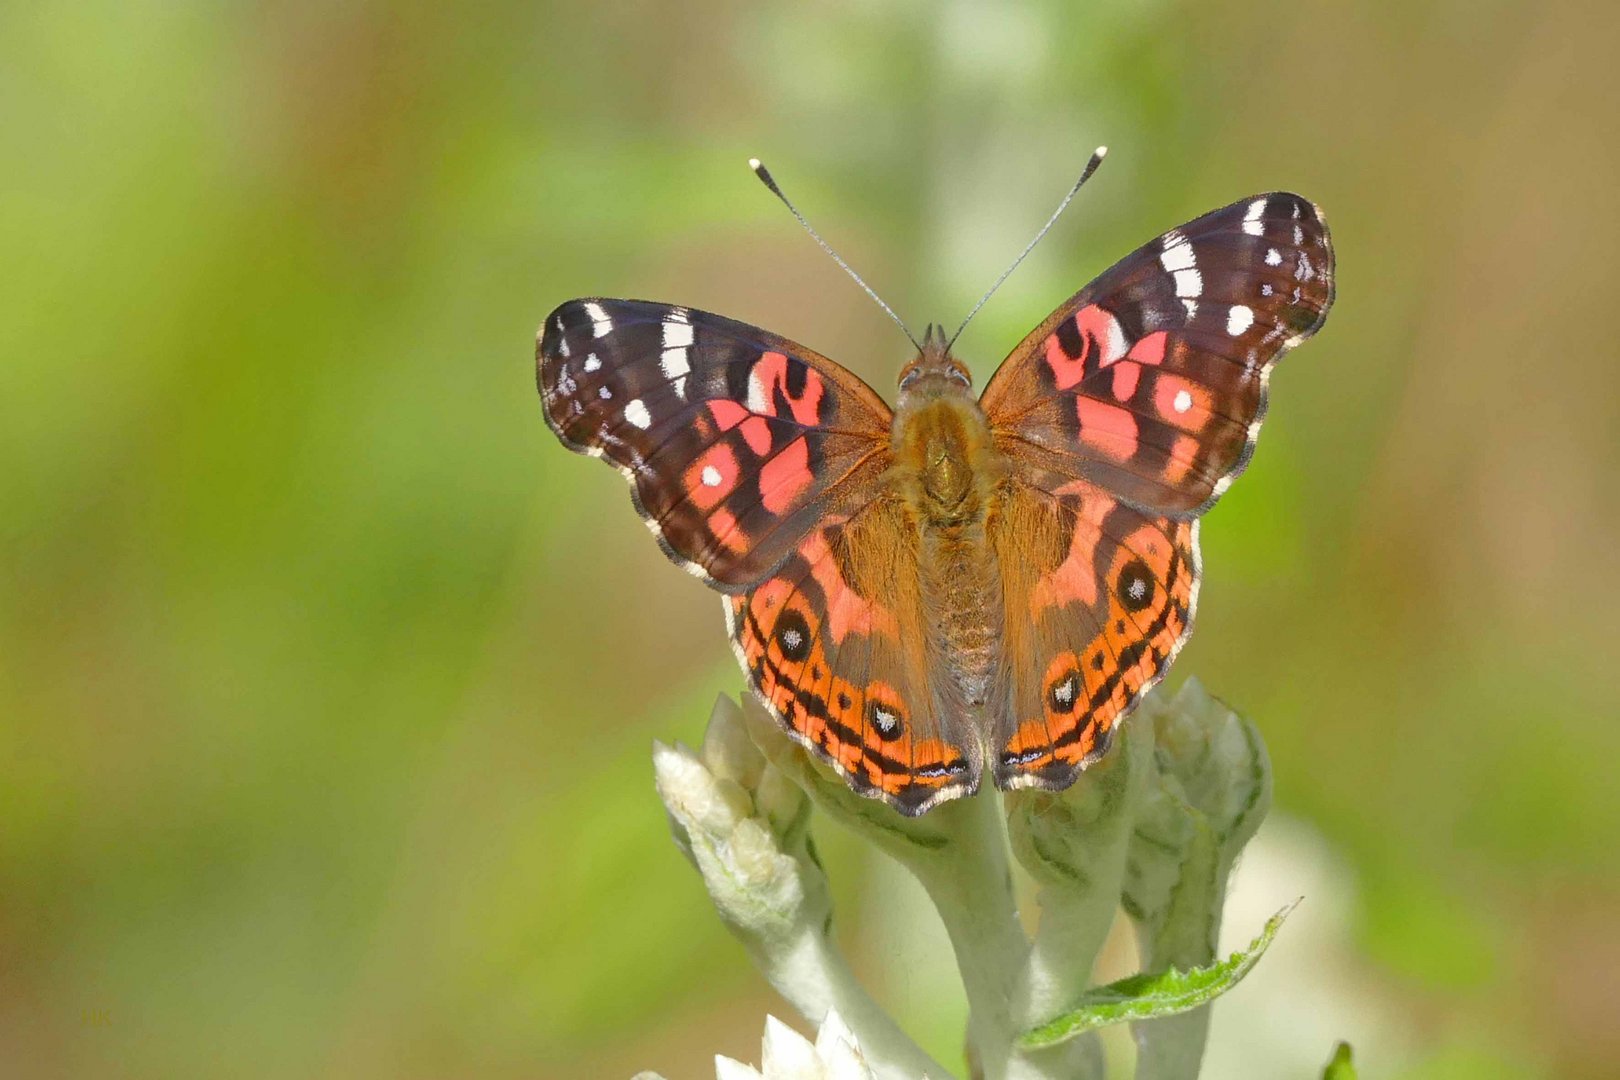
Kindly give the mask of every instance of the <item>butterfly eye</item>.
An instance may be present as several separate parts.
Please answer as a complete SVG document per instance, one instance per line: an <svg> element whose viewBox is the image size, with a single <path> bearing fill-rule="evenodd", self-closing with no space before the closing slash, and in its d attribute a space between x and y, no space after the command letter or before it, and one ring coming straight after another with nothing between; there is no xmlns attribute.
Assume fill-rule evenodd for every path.
<svg viewBox="0 0 1620 1080"><path fill-rule="evenodd" d="M971 376L967 369L953 359L946 359L943 374L949 379L967 387L971 387ZM899 380L899 387L903 390L908 388L925 370L921 362L913 360L903 368ZM931 367L926 370L937 371L937 368Z"/></svg>

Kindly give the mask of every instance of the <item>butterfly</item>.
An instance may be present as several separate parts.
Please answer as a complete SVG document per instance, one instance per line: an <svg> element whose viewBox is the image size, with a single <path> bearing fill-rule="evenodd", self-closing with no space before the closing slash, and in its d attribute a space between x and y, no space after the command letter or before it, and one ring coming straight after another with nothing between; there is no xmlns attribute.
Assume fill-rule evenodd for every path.
<svg viewBox="0 0 1620 1080"><path fill-rule="evenodd" d="M977 790L986 770L997 788L1064 789L1106 752L1123 719L1166 671L1191 631L1200 580L1198 522L1248 463L1266 407L1268 376L1277 359L1322 326L1334 296L1330 233L1317 206L1295 194L1270 192L1210 212L1135 250L1069 299L1013 348L977 397L943 330L932 326L900 374L895 407L848 370L798 343L739 321L673 304L599 298L569 300L545 318L538 339L538 382L547 423L568 449L608 460L629 481L634 505L668 557L723 595L727 631L749 684L787 733L831 765L851 788L912 816Z"/></svg>

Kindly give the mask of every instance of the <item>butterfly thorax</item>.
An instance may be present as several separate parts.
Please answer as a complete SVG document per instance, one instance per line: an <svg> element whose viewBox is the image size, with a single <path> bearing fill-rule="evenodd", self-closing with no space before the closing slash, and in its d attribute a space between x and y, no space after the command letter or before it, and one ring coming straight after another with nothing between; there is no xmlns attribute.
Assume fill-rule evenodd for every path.
<svg viewBox="0 0 1620 1080"><path fill-rule="evenodd" d="M933 356L927 348L906 370L893 426L894 465L889 477L894 493L902 500L917 534L919 584L930 630L930 650L939 669L950 673L949 685L934 687L948 710L974 710L982 706L1000 660L1000 627L1003 616L1001 574L986 529L1007 471L1005 460L993 443L985 414L970 391L965 370L940 349Z"/></svg>

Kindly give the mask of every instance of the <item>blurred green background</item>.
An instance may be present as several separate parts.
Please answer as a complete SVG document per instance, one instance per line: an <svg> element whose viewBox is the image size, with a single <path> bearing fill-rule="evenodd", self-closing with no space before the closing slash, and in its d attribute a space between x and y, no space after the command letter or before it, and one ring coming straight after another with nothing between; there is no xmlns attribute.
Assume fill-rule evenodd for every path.
<svg viewBox="0 0 1620 1080"><path fill-rule="evenodd" d="M981 381L1025 330L1114 257L1197 213L1262 189L1295 188L1326 208L1339 254L1339 301L1323 334L1283 364L1256 464L1207 520L1200 626L1170 683L1192 674L1260 722L1275 757L1278 811L1246 869L1269 910L1306 891L1305 923L1217 1013L1217 1039L1271 1039L1231 1076L1299 1075L1287 1061L1325 1061L1335 1032L1361 1040L1369 1076L1606 1078L1620 1060L1620 864L1617 468L1620 457L1617 220L1620 21L1612 4L1279 2L698 4L15 3L0 8L0 1069L19 1077L484 1077L702 1075L716 1051L754 1060L765 1011L787 1014L721 928L672 844L651 784L650 740L697 739L715 692L739 688L714 598L654 550L611 472L562 451L544 427L532 381L533 328L561 299L594 293L681 301L763 324L843 361L887 392L908 351L891 325L806 239L743 166L760 155L821 229L913 325L957 319L1032 233L1099 142L1114 152L1062 224L979 317L958 347ZM956 1054L962 1005L916 956L933 927L895 871L828 835L844 934L866 980L939 1055ZM1309 1001L1314 1026L1282 1024L1275 1000Z"/></svg>

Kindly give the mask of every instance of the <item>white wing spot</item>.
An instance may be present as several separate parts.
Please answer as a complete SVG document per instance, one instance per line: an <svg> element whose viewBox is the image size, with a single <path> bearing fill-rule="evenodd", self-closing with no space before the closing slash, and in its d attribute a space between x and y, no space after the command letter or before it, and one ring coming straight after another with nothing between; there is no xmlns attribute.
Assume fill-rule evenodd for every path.
<svg viewBox="0 0 1620 1080"><path fill-rule="evenodd" d="M1132 580L1127 588L1127 592L1130 597L1135 600L1141 600L1146 595L1147 589L1147 585L1145 580L1139 577Z"/></svg>
<svg viewBox="0 0 1620 1080"><path fill-rule="evenodd" d="M1265 263L1269 266L1275 267L1280 265L1281 261L1280 253L1277 248L1268 248L1265 258Z"/></svg>
<svg viewBox="0 0 1620 1080"><path fill-rule="evenodd" d="M661 361L661 367L665 376L670 379L678 378L688 373L690 369L687 357L687 351L685 347L676 347L663 350Z"/></svg>
<svg viewBox="0 0 1620 1080"><path fill-rule="evenodd" d="M1117 319L1111 318L1107 327L1108 337L1107 345L1109 358L1116 359L1126 354L1128 348L1123 329Z"/></svg>
<svg viewBox="0 0 1620 1080"><path fill-rule="evenodd" d="M690 347L693 343L693 328L688 321L684 309L673 309L669 317L663 322L663 344L666 349Z"/></svg>
<svg viewBox="0 0 1620 1080"><path fill-rule="evenodd" d="M1105 367L1126 355L1129 347L1123 329L1117 319L1105 311L1106 324L1099 362L1099 366Z"/></svg>
<svg viewBox="0 0 1620 1080"><path fill-rule="evenodd" d="M1304 236L1302 227L1296 223L1293 228L1293 242L1295 246L1299 246L1303 244Z"/></svg>
<svg viewBox="0 0 1620 1080"><path fill-rule="evenodd" d="M1181 299L1187 313L1187 317L1189 321L1196 317L1198 309L1198 304L1196 300L1190 299Z"/></svg>
<svg viewBox="0 0 1620 1080"><path fill-rule="evenodd" d="M559 337L557 348L557 352L560 357L567 358L570 354L570 349L566 337Z"/></svg>
<svg viewBox="0 0 1620 1080"><path fill-rule="evenodd" d="M701 480L705 487L718 487L722 481L722 476L720 472L716 467L710 465L704 467L701 474Z"/></svg>
<svg viewBox="0 0 1620 1080"><path fill-rule="evenodd" d="M1066 707L1073 703L1076 693L1075 678L1071 675L1053 688L1052 693L1054 699L1060 705Z"/></svg>
<svg viewBox="0 0 1620 1080"><path fill-rule="evenodd" d="M604 385L598 388L598 397L603 400L610 400L613 396L610 388Z"/></svg>
<svg viewBox="0 0 1620 1080"><path fill-rule="evenodd" d="M593 330L594 336L600 338L612 332L613 328L612 321L600 304L593 302L587 302L583 305L587 314L593 322Z"/></svg>
<svg viewBox="0 0 1620 1080"><path fill-rule="evenodd" d="M1301 251L1295 273L1296 280L1307 281L1311 279L1313 272L1309 258L1310 257L1305 253Z"/></svg>
<svg viewBox="0 0 1620 1080"><path fill-rule="evenodd" d="M759 375L757 369L750 372L746 405L751 412L762 415L771 415L771 405L766 388Z"/></svg>
<svg viewBox="0 0 1620 1080"><path fill-rule="evenodd" d="M624 411L625 416L628 421L640 429L645 430L649 428L651 421L650 413L644 403L639 399L634 399L627 404Z"/></svg>
<svg viewBox="0 0 1620 1080"><path fill-rule="evenodd" d="M1183 389L1176 394L1173 400L1173 408L1178 414L1187 412L1192 403L1192 397L1188 390Z"/></svg>
<svg viewBox="0 0 1620 1080"><path fill-rule="evenodd" d="M1269 283L1262 283L1260 289L1261 295L1264 297L1268 297L1272 296L1274 291L1273 286Z"/></svg>
<svg viewBox="0 0 1620 1080"><path fill-rule="evenodd" d="M1229 335L1235 337L1241 334L1254 324L1255 318L1252 309L1244 305L1235 305L1229 309L1227 324L1227 331Z"/></svg>
<svg viewBox="0 0 1620 1080"><path fill-rule="evenodd" d="M1160 255L1160 263L1167 272L1192 269L1196 266L1195 254L1191 246L1178 230L1173 230L1163 238L1163 249Z"/></svg>
<svg viewBox="0 0 1620 1080"><path fill-rule="evenodd" d="M1193 268L1175 270L1173 274L1177 296L1183 298L1202 296L1202 278L1200 272Z"/></svg>
<svg viewBox="0 0 1620 1080"><path fill-rule="evenodd" d="M593 373L599 370L602 365L601 361L595 353L590 353L585 360L583 366L584 373Z"/></svg>
<svg viewBox="0 0 1620 1080"><path fill-rule="evenodd" d="M690 371L688 352L694 341L694 333L686 308L675 307L670 309L662 325L662 337L664 349L661 358L661 368L666 378L672 380L677 397L685 400L685 377Z"/></svg>
<svg viewBox="0 0 1620 1080"><path fill-rule="evenodd" d="M1266 199L1260 198L1251 203L1246 212L1242 227L1245 233L1255 236L1264 235L1264 226L1261 220L1266 208Z"/></svg>

